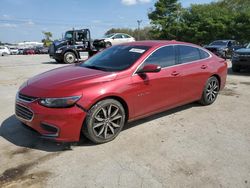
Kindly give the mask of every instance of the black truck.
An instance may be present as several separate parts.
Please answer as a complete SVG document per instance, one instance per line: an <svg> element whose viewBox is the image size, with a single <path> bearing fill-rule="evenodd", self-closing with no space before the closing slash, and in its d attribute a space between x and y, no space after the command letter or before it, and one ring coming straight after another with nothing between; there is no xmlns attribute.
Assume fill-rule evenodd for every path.
<svg viewBox="0 0 250 188"><path fill-rule="evenodd" d="M91 56L95 54L102 49L98 48L98 44L93 45L91 38L90 30L88 29L73 30L75 29L66 32L64 38L61 40L57 40L53 41L53 42L49 48L49 56L54 59L58 62L71 64L76 62L86 57L87 56Z"/></svg>

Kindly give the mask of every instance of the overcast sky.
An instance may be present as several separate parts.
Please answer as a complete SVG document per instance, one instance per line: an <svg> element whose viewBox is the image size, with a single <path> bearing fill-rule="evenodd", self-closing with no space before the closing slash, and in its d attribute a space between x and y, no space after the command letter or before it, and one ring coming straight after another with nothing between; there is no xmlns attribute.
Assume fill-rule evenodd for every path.
<svg viewBox="0 0 250 188"><path fill-rule="evenodd" d="M5 0L0 0L0 41L5 42L37 41L41 41L43 36L42 31L52 31L54 39L60 38L65 31L72 28L91 28L92 38L97 38L102 36L110 28L126 27L133 28L137 27L137 20L142 20L142 26L148 25L149 21L147 17L148 10L153 7L156 0L79 0ZM208 3L213 0L181 0L181 2L184 7L188 7L192 3Z"/></svg>

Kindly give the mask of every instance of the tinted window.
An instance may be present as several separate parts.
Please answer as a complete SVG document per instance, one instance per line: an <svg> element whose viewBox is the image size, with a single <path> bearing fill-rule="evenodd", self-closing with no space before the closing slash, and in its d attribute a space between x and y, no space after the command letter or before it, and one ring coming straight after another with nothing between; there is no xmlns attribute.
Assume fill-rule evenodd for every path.
<svg viewBox="0 0 250 188"><path fill-rule="evenodd" d="M80 65L84 67L106 71L119 71L124 70L128 68L136 62L149 48L148 46L136 46L116 45L118 46L113 46L105 50L98 53Z"/></svg>
<svg viewBox="0 0 250 188"><path fill-rule="evenodd" d="M180 63L184 63L194 61L201 59L200 56L200 54L199 49L198 49L194 47L188 46L178 46L179 52L179 61Z"/></svg>
<svg viewBox="0 0 250 188"><path fill-rule="evenodd" d="M204 59L209 57L210 55L206 52L203 50L199 49L200 51L200 55L201 59Z"/></svg>
<svg viewBox="0 0 250 188"><path fill-rule="evenodd" d="M130 36L125 34L123 34L123 38L130 38Z"/></svg>
<svg viewBox="0 0 250 188"><path fill-rule="evenodd" d="M175 65L175 50L173 46L166 46L168 47L163 47L159 49L156 51L146 59L145 64L153 64L160 65L162 67L167 67L173 65Z"/></svg>
<svg viewBox="0 0 250 188"><path fill-rule="evenodd" d="M116 34L114 37L115 39L119 39L124 37L120 34Z"/></svg>
<svg viewBox="0 0 250 188"><path fill-rule="evenodd" d="M210 45L214 45L225 46L228 44L228 41L224 40L226 41L220 40L219 41L215 41L211 43L210 44Z"/></svg>

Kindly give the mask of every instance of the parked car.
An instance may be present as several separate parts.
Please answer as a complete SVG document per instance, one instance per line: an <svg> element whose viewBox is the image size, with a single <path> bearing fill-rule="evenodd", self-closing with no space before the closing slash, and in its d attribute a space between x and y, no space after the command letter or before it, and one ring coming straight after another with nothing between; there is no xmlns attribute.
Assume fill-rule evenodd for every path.
<svg viewBox="0 0 250 188"><path fill-rule="evenodd" d="M23 50L23 55L30 55L35 54L35 50L32 48L28 48Z"/></svg>
<svg viewBox="0 0 250 188"><path fill-rule="evenodd" d="M218 40L214 41L208 45L204 47L212 52L217 55L223 58L231 58L232 56L233 51L238 49L242 47L237 41L233 40Z"/></svg>
<svg viewBox="0 0 250 188"><path fill-rule="evenodd" d="M219 91L224 88L227 75L227 62L203 48L193 44L174 41L145 41L143 42L135 42L112 46L98 53L83 63L68 66L55 69L36 76L30 79L21 86L17 94L15 111L16 117L25 124L39 132L42 136L59 141L64 141L71 142L79 140L81 131L88 138L95 143L104 143L113 140L120 132L126 122L142 118L159 112L195 101L199 101L203 105L211 105L216 99Z"/></svg>
<svg viewBox="0 0 250 188"><path fill-rule="evenodd" d="M10 47L11 56L12 55L17 55L18 53L18 49L14 47Z"/></svg>
<svg viewBox="0 0 250 188"><path fill-rule="evenodd" d="M24 55L23 54L24 49L20 48L18 50L18 54L20 55Z"/></svg>
<svg viewBox="0 0 250 188"><path fill-rule="evenodd" d="M104 38L94 40L94 42L93 43L95 47L97 43L98 44L103 43L104 47L109 47L113 45L121 44L122 43L131 42L136 41L134 40L136 39L131 36L127 34L121 33L112 33L114 34L110 34L103 37Z"/></svg>
<svg viewBox="0 0 250 188"><path fill-rule="evenodd" d="M244 47L246 48L237 49L239 50L234 51L232 58L232 71L235 72L241 72L239 71L243 68L247 68L250 67L250 42L249 44Z"/></svg>
<svg viewBox="0 0 250 188"><path fill-rule="evenodd" d="M0 46L0 55L3 56L10 55L11 53L8 47L4 46Z"/></svg>
<svg viewBox="0 0 250 188"><path fill-rule="evenodd" d="M35 54L48 54L48 48L46 47L36 47L35 50Z"/></svg>

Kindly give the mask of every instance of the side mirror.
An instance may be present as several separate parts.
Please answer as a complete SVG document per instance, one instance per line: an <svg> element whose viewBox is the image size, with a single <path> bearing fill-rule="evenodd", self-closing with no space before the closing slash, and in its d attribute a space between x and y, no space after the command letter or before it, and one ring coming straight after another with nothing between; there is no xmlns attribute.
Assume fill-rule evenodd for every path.
<svg viewBox="0 0 250 188"><path fill-rule="evenodd" d="M141 74L142 73L154 73L162 71L161 70L161 66L159 65L152 64L148 64L146 65L137 71L137 73Z"/></svg>

